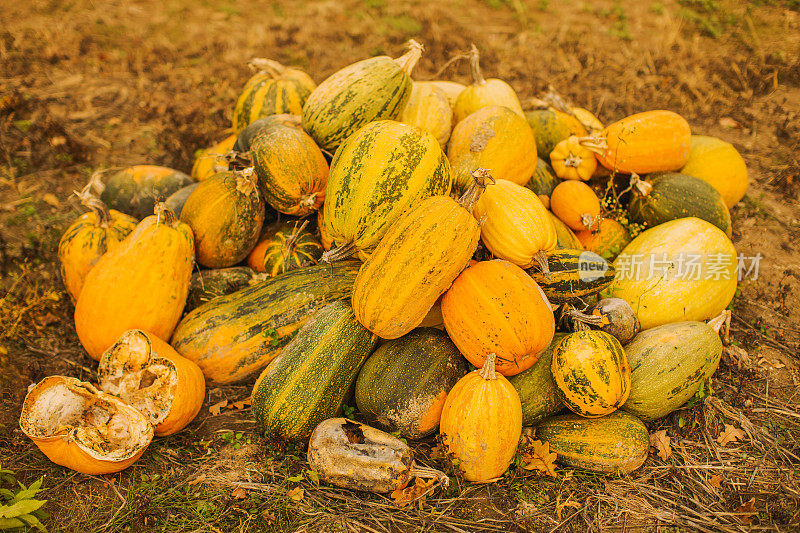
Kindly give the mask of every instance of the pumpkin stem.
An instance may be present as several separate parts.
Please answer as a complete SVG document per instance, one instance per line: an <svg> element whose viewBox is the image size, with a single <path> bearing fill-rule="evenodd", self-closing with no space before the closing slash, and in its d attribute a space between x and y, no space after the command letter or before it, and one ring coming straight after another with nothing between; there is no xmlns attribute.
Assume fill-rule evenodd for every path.
<svg viewBox="0 0 800 533"><path fill-rule="evenodd" d="M235 171L236 183L236 190L246 196L250 196L256 189L257 181L254 177L255 173L254 167L249 167L239 171Z"/></svg>
<svg viewBox="0 0 800 533"><path fill-rule="evenodd" d="M477 47L472 43L469 53L470 65L471 73L473 81L473 85L484 85L486 82L482 74L480 66L480 55Z"/></svg>
<svg viewBox="0 0 800 533"><path fill-rule="evenodd" d="M603 156L609 148L608 142L606 138L600 135L589 135L591 136L579 137L578 140L579 144L593 153Z"/></svg>
<svg viewBox="0 0 800 533"><path fill-rule="evenodd" d="M468 211L472 212L474 206L485 189L488 180L495 184L494 178L490 174L490 170L482 168L478 168L471 173L473 182L459 199L458 203Z"/></svg>
<svg viewBox="0 0 800 533"><path fill-rule="evenodd" d="M424 46L415 40L411 38L408 42L408 50L404 55L394 60L409 77L418 62L424 50Z"/></svg>
<svg viewBox="0 0 800 533"><path fill-rule="evenodd" d="M74 193L79 199L82 205L90 209L97 217L97 227L108 228L111 218L107 205L99 199L92 191L93 184L92 179L81 191L75 191Z"/></svg>
<svg viewBox="0 0 800 533"><path fill-rule="evenodd" d="M480 371L479 370L479 375L485 380L493 380L497 379L495 368L495 361L497 357L495 353L489 353Z"/></svg>
<svg viewBox="0 0 800 533"><path fill-rule="evenodd" d="M533 259L538 265L540 269L547 279L550 279L551 275L548 262L547 254L542 250L540 250L533 255Z"/></svg>
<svg viewBox="0 0 800 533"><path fill-rule="evenodd" d="M569 106L566 101L555 89L552 85L548 85L548 92L541 99L548 105L545 107L549 107L564 113L574 116Z"/></svg>
<svg viewBox="0 0 800 533"><path fill-rule="evenodd" d="M163 220L166 225L173 227L177 224L178 220L175 214L169 206L164 202L156 202L154 209L154 213L158 218L160 223L163 214Z"/></svg>
<svg viewBox="0 0 800 533"><path fill-rule="evenodd" d="M648 196L652 191L653 187L650 183L640 179L641 178L635 173L631 175L630 187L635 190L636 193L641 196L644 197Z"/></svg>
<svg viewBox="0 0 800 533"><path fill-rule="evenodd" d="M595 219L590 213L585 213L580 215L581 222L587 230L591 230L595 225L599 223L601 217L599 214Z"/></svg>
<svg viewBox="0 0 800 533"><path fill-rule="evenodd" d="M330 263L345 259L355 254L358 250L354 242L351 241L331 249L323 253L321 259L323 262Z"/></svg>
<svg viewBox="0 0 800 533"><path fill-rule="evenodd" d="M587 314L580 311L573 306L566 304L562 310L562 314L567 316L572 324L574 330L577 331L588 330L590 326L600 327L608 323L608 319L599 314Z"/></svg>
<svg viewBox="0 0 800 533"><path fill-rule="evenodd" d="M449 486L449 477L443 472L432 468L421 466L415 462L412 462L409 472L409 479L412 477L417 477L425 479L436 479L440 485L446 488Z"/></svg>
<svg viewBox="0 0 800 533"><path fill-rule="evenodd" d="M318 193L314 192L305 199L299 203L299 206L314 210L318 208L315 207L317 201Z"/></svg>
<svg viewBox="0 0 800 533"><path fill-rule="evenodd" d="M722 338L723 344L728 345L730 341L729 335L730 331L731 311L726 309L721 312L718 316L713 318L708 321L708 325L711 326L714 331L720 334Z"/></svg>
<svg viewBox="0 0 800 533"><path fill-rule="evenodd" d="M282 269L285 273L286 268L288 259L291 254L293 249L296 245L296 242L300 235L307 226L309 221L305 220L298 228L297 223L295 223L295 227L291 235L287 239L284 244L284 248Z"/></svg>
<svg viewBox="0 0 800 533"><path fill-rule="evenodd" d="M583 162L581 157L570 152L564 160L564 165L567 167L578 167Z"/></svg>
<svg viewBox="0 0 800 533"><path fill-rule="evenodd" d="M232 150L226 153L224 157L227 161L231 170L240 170L252 166L252 160L250 152L238 152Z"/></svg>
<svg viewBox="0 0 800 533"><path fill-rule="evenodd" d="M248 66L268 74L274 79L280 78L285 74L287 67L276 61L265 58L253 58L248 62Z"/></svg>

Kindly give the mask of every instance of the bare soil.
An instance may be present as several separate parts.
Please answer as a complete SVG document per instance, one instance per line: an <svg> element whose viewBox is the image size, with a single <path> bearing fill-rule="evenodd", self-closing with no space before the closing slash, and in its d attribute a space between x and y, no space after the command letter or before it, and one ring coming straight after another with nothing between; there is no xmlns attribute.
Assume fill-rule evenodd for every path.
<svg viewBox="0 0 800 533"><path fill-rule="evenodd" d="M0 464L27 484L43 475L50 530L142 531L157 530L455 531L654 530L664 527L721 531L800 530L800 417L798 413L800 266L800 209L797 204L800 165L800 5L797 1L663 0L654 2L481 0L388 0L290 1L174 0L123 2L105 0L13 0L0 5ZM382 497L317 486L307 474L303 450L257 436L248 409L225 408L216 416L207 409L225 399L231 403L249 396L249 384L211 389L204 410L184 433L155 441L140 462L119 475L87 478L51 464L18 429L17 419L27 386L50 374L66 374L93 381L95 365L78 344L72 320L73 307L59 280L56 250L61 233L81 210L72 195L96 168L149 163L190 171L194 152L228 135L233 104L250 73L245 63L252 57L267 57L306 69L318 82L345 65L375 54L400 55L409 36L420 40L427 49L414 75L418 79L444 78L469 83L467 65L457 62L439 74L448 59L475 44L481 49L485 74L509 81L525 104L551 87L607 122L638 111L661 108L675 110L688 119L695 133L718 136L734 144L747 161L752 187L733 213L735 246L746 256L762 255L757 277L743 279L733 307L733 344L714 379L714 397L650 426L651 431L667 429L674 453L666 461L652 453L644 467L629 477L617 478L558 469L556 478L512 468L500 482L484 486L459 483L419 504L401 509ZM749 429L745 440L721 447L715 442L726 423ZM448 470L445 459L431 457L432 441L416 444L418 460ZM298 486L306 491L297 501L286 494ZM722 474L719 486L709 476Z"/></svg>

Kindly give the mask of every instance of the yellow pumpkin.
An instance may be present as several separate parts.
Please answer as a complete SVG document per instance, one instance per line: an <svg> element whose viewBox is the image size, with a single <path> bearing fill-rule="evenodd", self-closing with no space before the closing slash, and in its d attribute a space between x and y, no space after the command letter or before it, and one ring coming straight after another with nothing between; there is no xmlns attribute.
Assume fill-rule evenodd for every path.
<svg viewBox="0 0 800 533"><path fill-rule="evenodd" d="M598 165L594 153L581 145L578 137L573 135L568 138L561 141L556 145L550 154L550 159L553 170L558 177L565 180L577 180L588 181L593 175Z"/></svg>
<svg viewBox="0 0 800 533"><path fill-rule="evenodd" d="M144 415L115 396L102 392L89 383L71 377L59 376L48 376L30 389L23 403L20 419L20 428L52 462L87 475L96 475L116 473L126 468L139 459L153 438L153 428Z"/></svg>
<svg viewBox="0 0 800 533"><path fill-rule="evenodd" d="M457 195L463 194L472 183L472 172L478 168L489 168L495 178L510 181L520 185L526 185L536 170L538 160L536 145L533 132L525 119L505 107L497 106L487 106L476 111L457 124L452 133L447 153L453 172L453 192Z"/></svg>
<svg viewBox="0 0 800 533"><path fill-rule="evenodd" d="M163 339L169 339L182 314L186 302L193 266L194 238L190 227L178 220L165 204L157 203L156 214L142 220L135 229L119 246L103 255L87 276L75 307L75 326L80 342L95 361L128 329L143 329Z"/></svg>
<svg viewBox="0 0 800 533"><path fill-rule="evenodd" d="M579 231L593 228L599 222L601 208L599 199L591 187L580 181L569 180L561 183L555 187L550 199L552 212L572 230Z"/></svg>
<svg viewBox="0 0 800 533"><path fill-rule="evenodd" d="M505 377L495 372L494 365L495 354L487 354L486 361L481 369L473 371L460 379L447 395L441 417L440 429L445 447L459 462L459 467L468 481L481 482L492 480L502 475L513 461L522 430L522 408L518 393Z"/></svg>
<svg viewBox="0 0 800 533"><path fill-rule="evenodd" d="M494 256L508 261L523 268L528 268L538 261L537 254L554 249L557 243L556 229L547 210L537 196L530 189L499 178L495 183L489 183L473 210L473 215L481 224L481 238L485 246Z"/></svg>
<svg viewBox="0 0 800 533"><path fill-rule="evenodd" d="M603 123L592 113L585 108L577 107L571 107L569 110L572 115L581 123L589 134L593 134L601 132L604 128Z"/></svg>
<svg viewBox="0 0 800 533"><path fill-rule="evenodd" d="M513 88L505 82L496 78L484 79L480 66L480 54L473 44L470 51L470 64L472 76L472 84L468 86L459 94L454 108L455 122L457 123L481 108L489 106L505 106L524 118L525 116L517 95Z"/></svg>
<svg viewBox="0 0 800 533"><path fill-rule="evenodd" d="M191 176L199 181L204 180L219 172L228 170L229 166L226 156L232 150L237 139L237 135L234 134L227 137L218 143L208 148L198 151L191 172Z"/></svg>
<svg viewBox="0 0 800 533"><path fill-rule="evenodd" d="M154 335L137 329L126 331L102 356L98 368L99 386L103 391L118 397L144 414L153 426L155 435L164 436L176 433L190 423L200 411L205 395L205 380L199 365L181 356L168 344Z"/></svg>
<svg viewBox="0 0 800 533"><path fill-rule="evenodd" d="M101 200L91 193L91 183L82 192L76 193L84 206L88 207L90 211L81 215L69 226L60 239L58 250L58 255L62 280L73 301L76 301L80 293L86 276L103 254L117 246L137 226L137 220L130 216L115 210L109 210Z"/></svg>
<svg viewBox="0 0 800 533"><path fill-rule="evenodd" d="M434 80L432 81L416 82L414 83L428 84L432 85L442 90L445 94L451 109L454 109L457 99L460 94L466 87L466 86L460 83L446 80Z"/></svg>
<svg viewBox="0 0 800 533"><path fill-rule="evenodd" d="M743 198L749 183L746 164L741 156L734 146L715 137L692 135L688 160L680 171L681 173L691 175L707 182L720 192L726 205L730 209Z"/></svg>
<svg viewBox="0 0 800 533"><path fill-rule="evenodd" d="M444 91L434 85L418 82L413 82L411 96L400 115L399 122L418 127L431 133L444 149L450 136L453 118L453 113Z"/></svg>

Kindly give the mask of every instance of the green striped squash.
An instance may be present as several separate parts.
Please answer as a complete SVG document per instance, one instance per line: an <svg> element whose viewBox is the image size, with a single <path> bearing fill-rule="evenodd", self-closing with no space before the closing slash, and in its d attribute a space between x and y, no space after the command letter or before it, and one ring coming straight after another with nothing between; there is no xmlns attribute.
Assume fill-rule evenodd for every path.
<svg viewBox="0 0 800 533"><path fill-rule="evenodd" d="M251 76L237 100L233 113L232 126L234 131L238 132L254 121L264 116L282 114L290 114L299 115L306 100L316 86L310 76L301 70L286 67L275 61L264 59L253 60L253 64L264 69Z"/></svg>
<svg viewBox="0 0 800 533"><path fill-rule="evenodd" d="M631 372L627 357L619 341L608 333L594 330L584 330L569 334L555 347L551 367L552 375L562 402L573 412L586 418L596 418L613 412L626 401L630 392Z"/></svg>
<svg viewBox="0 0 800 533"><path fill-rule="evenodd" d="M447 394L453 386L468 370L467 363L446 333L434 328L419 328L398 339L385 342L368 359L359 373L355 389L355 398L359 411L370 421L389 431L398 431L406 438L417 439L430 435L436 431Z"/></svg>
<svg viewBox="0 0 800 533"><path fill-rule="evenodd" d="M723 198L717 190L704 180L687 175L673 172L648 174L647 181L638 181L634 186L633 194L629 206L629 211L632 221L651 227L680 218L695 217L710 222L726 233L729 238L732 232L730 214Z"/></svg>
<svg viewBox="0 0 800 533"><path fill-rule="evenodd" d="M557 461L568 467L602 473L622 475L632 472L641 466L647 458L649 449L649 433L642 421L627 413L618 411L600 418L589 419L573 414L557 416L544 421L536 428L536 438L549 444L549 449L557 454Z"/></svg>
<svg viewBox="0 0 800 533"><path fill-rule="evenodd" d="M585 127L572 115L552 108L529 111L525 113L525 117L534 132L539 156L548 160L551 152L558 143L572 135L583 136L588 135Z"/></svg>
<svg viewBox="0 0 800 533"><path fill-rule="evenodd" d="M557 242L556 249L573 249L582 250L583 246L573 231L557 217L552 212L548 212L555 226L557 237Z"/></svg>
<svg viewBox="0 0 800 533"><path fill-rule="evenodd" d="M333 153L337 147L361 127L376 120L398 118L411 95L412 87L411 72L421 56L421 46L412 41L411 50L395 61L387 56L373 57L348 66L335 73L325 80L312 92L302 110L302 125L320 147Z"/></svg>
<svg viewBox="0 0 800 533"><path fill-rule="evenodd" d="M191 277L187 302L184 312L188 312L205 303L215 298L235 292L254 283L259 280L259 276L252 268L242 266L219 269L200 270L194 273Z"/></svg>
<svg viewBox="0 0 800 533"><path fill-rule="evenodd" d="M691 321L667 324L649 329L636 336L625 348L631 367L631 390L628 400L621 408L646 421L651 421L665 416L684 405L700 388L703 382L714 374L719 364L723 348L718 333L706 323Z"/></svg>
<svg viewBox="0 0 800 533"><path fill-rule="evenodd" d="M301 124L301 118L299 115L285 114L271 115L255 120L238 133L234 144L232 150L238 153L244 153L249 151L255 138L264 130L277 125L302 129Z"/></svg>
<svg viewBox="0 0 800 533"><path fill-rule="evenodd" d="M349 298L360 263L350 261L332 265L317 265L288 272L228 295L216 298L196 308L182 319L173 333L171 344L182 355L199 365L208 380L222 384L238 382L261 370L280 353L282 349L313 314L330 302Z"/></svg>
<svg viewBox="0 0 800 533"><path fill-rule="evenodd" d="M306 266L318 264L323 252L323 248L313 231L307 228L307 224L296 220L274 224L262 236L260 241L249 255L247 262L250 267L257 272L264 272L270 277Z"/></svg>
<svg viewBox="0 0 800 533"><path fill-rule="evenodd" d="M344 403L361 367L376 345L378 338L358 323L348 303L339 301L330 304L320 310L298 333L282 352L260 375L253 388L251 404L257 422L265 434L278 436L289 441L298 441L307 439L318 424L341 413Z"/></svg>
<svg viewBox="0 0 800 533"><path fill-rule="evenodd" d="M421 129L393 121L385 120L370 123L353 134L338 150L331 164L324 207L325 230L332 238L336 247L343 248L352 254L356 251L368 252L378 243L393 222L405 211L418 201L434 195L448 195L452 184L450 163L434 137Z"/></svg>
<svg viewBox="0 0 800 533"><path fill-rule="evenodd" d="M613 282L615 273L614 267L596 253L577 249L558 249L551 251L545 252L550 273L546 275L536 267L528 269L528 273L539 285L551 303L562 303L576 298L598 293L608 286Z"/></svg>
<svg viewBox="0 0 800 533"><path fill-rule="evenodd" d="M553 190L560 181L549 163L540 158L537 158L536 170L525 186L538 195L550 196Z"/></svg>
<svg viewBox="0 0 800 533"><path fill-rule="evenodd" d="M265 201L281 213L297 216L304 216L320 208L324 201L329 169L326 159L311 137L299 128L277 124L261 129L252 142L249 154L258 179L259 189Z"/></svg>
<svg viewBox="0 0 800 533"><path fill-rule="evenodd" d="M544 419L556 414L565 408L558 394L557 387L552 377L551 368L553 352L558 343L565 337L566 333L556 333L549 347L538 355L539 359L533 366L516 375L508 377L508 381L513 385L519 395L522 407L523 426L532 426Z"/></svg>

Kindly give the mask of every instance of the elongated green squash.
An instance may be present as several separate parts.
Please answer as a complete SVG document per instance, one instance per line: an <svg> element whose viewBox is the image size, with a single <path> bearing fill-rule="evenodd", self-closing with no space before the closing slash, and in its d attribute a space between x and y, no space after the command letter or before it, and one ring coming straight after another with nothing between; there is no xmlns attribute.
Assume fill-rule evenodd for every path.
<svg viewBox="0 0 800 533"><path fill-rule="evenodd" d="M509 382L513 385L519 395L522 406L523 426L533 426L543 419L559 413L565 407L558 394L556 385L552 377L551 367L554 348L568 334L562 333L556 333L549 347L539 354L539 360L531 367L516 375L508 377Z"/></svg>
<svg viewBox="0 0 800 533"><path fill-rule="evenodd" d="M422 438L436 431L447 394L453 386L468 370L466 361L446 333L434 328L419 328L404 336L382 344L363 366L356 381L355 398L359 411L371 421L390 431L399 431L402 436L414 439Z"/></svg>
<svg viewBox="0 0 800 533"><path fill-rule="evenodd" d="M665 416L684 405L700 388L703 382L715 372L719 364L723 347L718 333L706 323L690 321L662 325L643 332L636 336L625 348L631 367L631 393L622 408L646 421L651 421Z"/></svg>
<svg viewBox="0 0 800 533"><path fill-rule="evenodd" d="M589 419L573 414L557 416L544 421L536 428L536 437L549 445L550 450L558 455L557 460L565 466L602 473L627 474L639 468L646 460L649 448L649 434L647 428L639 419L627 413L618 411L600 418Z"/></svg>
<svg viewBox="0 0 800 533"><path fill-rule="evenodd" d="M538 195L550 196L553 190L560 181L550 165L540 157L537 160L536 168L530 179L525 186Z"/></svg>
<svg viewBox="0 0 800 533"><path fill-rule="evenodd" d="M222 384L240 381L261 370L276 357L308 319L318 310L332 301L349 298L360 262L343 262L335 265L317 265L288 272L228 295L213 299L195 309L181 320L173 334L171 344L183 356L197 363L208 380Z"/></svg>
<svg viewBox="0 0 800 533"><path fill-rule="evenodd" d="M332 162L328 179L324 209L325 230L340 250L332 256L336 258L346 257L358 251L368 253L379 242L390 226L405 211L417 202L431 196L449 194L452 182L450 164L435 138L429 133L412 126L389 120L371 122L356 132L339 148Z"/></svg>
<svg viewBox="0 0 800 533"><path fill-rule="evenodd" d="M633 194L629 207L629 212L633 221L643 223L650 228L672 220L688 217L696 217L710 222L726 233L730 238L732 230L729 211L721 194L711 185L702 179L679 173L666 172L649 174L647 181L638 181L634 186Z"/></svg>
<svg viewBox="0 0 800 533"><path fill-rule="evenodd" d="M396 61L387 56L373 57L345 67L324 80L309 96L303 108L302 117L302 126L321 148L332 152L358 129L373 121L398 118L411 95L412 87L411 73L422 53L422 46L412 40L409 44L410 50Z"/></svg>
<svg viewBox="0 0 800 533"><path fill-rule="evenodd" d="M536 267L528 269L528 273L536 281L547 296L551 303L562 303L576 298L598 293L613 282L615 273L614 267L596 253L577 249L557 249L546 253L548 265L550 272L548 276Z"/></svg>
<svg viewBox="0 0 800 533"><path fill-rule="evenodd" d="M197 271L192 275L189 287L189 293L184 311L188 312L205 303L215 298L235 292L254 283L259 280L259 275L251 268L243 266L218 269L213 269Z"/></svg>
<svg viewBox="0 0 800 533"><path fill-rule="evenodd" d="M361 367L376 345L377 337L361 326L356 319L348 303L340 301L329 304L323 308L300 330L295 338L285 348L280 356L265 369L254 385L252 396L252 408L258 424L266 434L275 435L290 441L306 440L319 423L340 414L344 403Z"/></svg>

